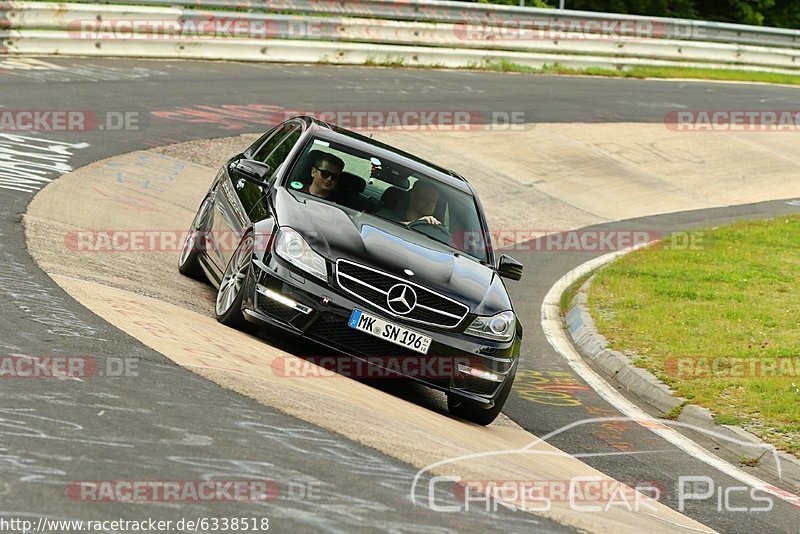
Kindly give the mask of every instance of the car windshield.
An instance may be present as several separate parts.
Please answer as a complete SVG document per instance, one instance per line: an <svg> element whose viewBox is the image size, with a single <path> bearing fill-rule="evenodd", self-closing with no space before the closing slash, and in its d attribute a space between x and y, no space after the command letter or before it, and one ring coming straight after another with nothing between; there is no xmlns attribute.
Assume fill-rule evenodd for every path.
<svg viewBox="0 0 800 534"><path fill-rule="evenodd" d="M285 182L286 187L297 192L307 194L359 212L365 212L417 232L483 262L487 262L487 248L478 208L472 196L440 181L391 161L340 144L312 137Z"/></svg>

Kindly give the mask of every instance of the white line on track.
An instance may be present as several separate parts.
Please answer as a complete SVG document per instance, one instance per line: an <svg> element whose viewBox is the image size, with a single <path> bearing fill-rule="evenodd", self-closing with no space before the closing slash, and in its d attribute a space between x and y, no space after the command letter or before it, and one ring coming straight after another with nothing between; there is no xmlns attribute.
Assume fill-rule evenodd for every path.
<svg viewBox="0 0 800 534"><path fill-rule="evenodd" d="M577 279L625 254L648 245L644 244L639 246L607 254L591 260L568 272L553 285L545 297L542 306L541 324L546 337L551 346L566 359L571 368L583 378L592 389L621 413L674 445L694 458L743 483L795 505L800 507L800 497L769 484L741 470L710 452L676 430L667 426L668 423L652 417L622 395L602 377L587 365L569 340L560 315L560 299L563 292Z"/></svg>

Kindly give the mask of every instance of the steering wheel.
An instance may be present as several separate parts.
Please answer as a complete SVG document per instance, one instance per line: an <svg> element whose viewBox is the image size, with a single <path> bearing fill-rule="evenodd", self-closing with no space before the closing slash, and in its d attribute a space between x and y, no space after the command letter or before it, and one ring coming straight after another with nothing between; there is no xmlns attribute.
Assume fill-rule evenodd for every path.
<svg viewBox="0 0 800 534"><path fill-rule="evenodd" d="M432 224L424 220L417 220L412 222L408 226L409 229L415 229L445 243L449 243L451 238L450 232L441 224Z"/></svg>

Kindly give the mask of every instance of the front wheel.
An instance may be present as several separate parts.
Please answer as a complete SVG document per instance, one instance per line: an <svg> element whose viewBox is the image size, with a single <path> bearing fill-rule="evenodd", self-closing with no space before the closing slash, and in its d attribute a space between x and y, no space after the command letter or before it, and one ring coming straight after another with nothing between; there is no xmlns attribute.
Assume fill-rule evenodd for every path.
<svg viewBox="0 0 800 534"><path fill-rule="evenodd" d="M242 309L242 305L248 278L251 274L254 245L253 233L249 232L242 239L228 264L219 287L215 307L216 317L219 322L227 326L248 332L256 331L257 327L245 319Z"/></svg>
<svg viewBox="0 0 800 534"><path fill-rule="evenodd" d="M485 426L491 424L497 417L500 413L512 389L515 373L507 378L498 397L495 402L494 406L490 409L483 408L477 403L451 395L447 395L448 410L450 414L468 421Z"/></svg>
<svg viewBox="0 0 800 534"><path fill-rule="evenodd" d="M199 255L205 248L205 234L211 208L213 204L212 197L208 195L201 204L193 221L183 245L179 259L179 272L184 275L200 281L208 281L200 265Z"/></svg>

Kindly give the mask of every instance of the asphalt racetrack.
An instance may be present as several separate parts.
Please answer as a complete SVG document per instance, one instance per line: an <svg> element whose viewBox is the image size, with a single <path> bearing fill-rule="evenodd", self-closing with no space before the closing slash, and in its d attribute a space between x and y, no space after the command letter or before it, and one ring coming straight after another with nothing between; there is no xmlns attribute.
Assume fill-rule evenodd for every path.
<svg viewBox="0 0 800 534"><path fill-rule="evenodd" d="M288 380L270 374L270 361L315 353L312 346L261 332L257 338L228 330L213 321L213 289L177 275L175 252L90 254L72 251L66 236L77 230L184 230L217 170L214 164L266 129L265 116L290 110L467 110L485 117L519 117L518 127L455 132L375 132L381 139L460 171L477 187L494 228L511 229L524 241L525 229L671 232L798 212L796 134L687 134L668 130L663 117L676 109L790 109L800 103L797 89L756 85L512 75L490 73L185 62L39 58L0 61L0 110L83 110L104 117L93 130L0 134L0 170L26 169L28 178L0 182L0 251L6 267L0 283L4 322L0 323L0 355L76 355L95 359L107 376L64 380L5 379L0 390L0 518L103 519L268 517L273 530L434 532L439 531L642 531L797 532L798 508L774 498L768 511L749 491L724 491L743 484L635 423L601 421L621 414L588 386L546 340L539 320L544 296L562 275L604 251L526 251L522 245L513 255L526 265L523 281L508 284L526 332L520 371L502 420L484 429L447 416L442 397L415 386L336 379ZM647 483L664 489L660 502L644 509L579 510L564 499L545 510L513 511L501 506L465 506L454 483L432 480L448 474L474 480L567 480L595 476L607 483ZM89 502L69 490L81 481L269 480L279 489L268 502ZM678 483L687 477L708 480L719 492L683 503ZM791 493L799 491L754 469L747 471ZM119 362L135 362L136 373L109 372Z"/></svg>

